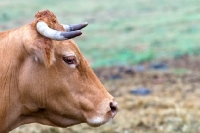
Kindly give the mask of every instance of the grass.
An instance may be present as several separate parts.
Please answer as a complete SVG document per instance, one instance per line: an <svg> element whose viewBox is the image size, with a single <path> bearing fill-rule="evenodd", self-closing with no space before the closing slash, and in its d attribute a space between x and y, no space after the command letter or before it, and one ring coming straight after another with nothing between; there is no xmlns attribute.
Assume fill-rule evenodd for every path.
<svg viewBox="0 0 200 133"><path fill-rule="evenodd" d="M200 15L199 1L197 0L185 1L179 0L175 1L161 0L137 0L133 1L127 0L122 1L118 0L114 2L110 0L109 1L105 0L98 1L86 0L83 1L79 0L58 2L53 0L44 1L44 0L26 1L20 0L16 1L10 0L1 0L0 5L0 25L1 31L12 28L15 28L31 22L34 18L33 17L36 12L44 9L48 9L54 11L61 23L78 23L84 21L88 21L90 25L84 30L84 36L75 39L84 55L91 63L93 67L109 66L114 65L131 65L150 60L166 59L170 58L179 57L187 54L192 55L199 54L200 52L199 38L200 34Z"/></svg>

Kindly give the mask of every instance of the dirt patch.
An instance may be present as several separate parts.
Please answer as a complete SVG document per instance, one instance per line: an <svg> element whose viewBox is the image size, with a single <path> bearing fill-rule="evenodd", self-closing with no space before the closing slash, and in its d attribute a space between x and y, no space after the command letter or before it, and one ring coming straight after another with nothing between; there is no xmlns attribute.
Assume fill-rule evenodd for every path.
<svg viewBox="0 0 200 133"><path fill-rule="evenodd" d="M197 56L185 56L181 58L173 59L175 60L170 60L166 61L168 64L174 68L183 68L191 70L192 72L196 72L199 73L200 71L200 55L195 55Z"/></svg>
<svg viewBox="0 0 200 133"><path fill-rule="evenodd" d="M97 128L92 128L85 124L82 124L67 128L68 129L55 128L33 124L21 127L10 133L21 133L25 132L44 133L81 133L85 132L90 133L162 133L194 133L200 132L199 124L200 126L200 101L199 103L200 95L200 56L192 57L187 56L182 58L171 60L161 62L165 63L167 67L160 67L152 67L152 63L146 63L140 66L119 67L101 68L95 71L110 93L115 97L119 104L119 111L116 117L109 123ZM136 95L130 91L138 88L146 88L152 92L147 95ZM181 70L185 70L180 72L177 70Z"/></svg>

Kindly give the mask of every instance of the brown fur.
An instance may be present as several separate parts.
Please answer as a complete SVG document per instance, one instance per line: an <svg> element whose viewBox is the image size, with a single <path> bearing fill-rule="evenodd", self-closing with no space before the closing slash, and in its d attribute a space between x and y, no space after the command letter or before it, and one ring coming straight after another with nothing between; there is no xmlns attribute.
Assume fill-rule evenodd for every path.
<svg viewBox="0 0 200 133"><path fill-rule="evenodd" d="M0 103L0 133L6 133L19 126L27 123L31 123L35 122L47 125L63 127L66 127L84 122L86 122L90 125L94 126L98 126L106 122L114 116L110 109L109 105L114 99L106 90L94 73L90 66L81 53L79 49L73 40L57 41L49 39L40 35L37 31L35 26L38 21L45 21L51 28L59 30L64 30L58 22L55 16L51 11L45 10L36 14L36 20L32 23L17 29L0 33ZM62 58L66 52L74 53L77 58L78 66L75 68L71 68Z"/></svg>
<svg viewBox="0 0 200 133"><path fill-rule="evenodd" d="M37 22L41 21L45 21L43 22L47 23L47 25L51 28L56 30L65 31L65 29L59 24L55 15L53 14L55 13L53 13L48 10L44 10L44 11L39 12L36 14L35 15L36 19L34 23L32 24L35 28L37 23Z"/></svg>

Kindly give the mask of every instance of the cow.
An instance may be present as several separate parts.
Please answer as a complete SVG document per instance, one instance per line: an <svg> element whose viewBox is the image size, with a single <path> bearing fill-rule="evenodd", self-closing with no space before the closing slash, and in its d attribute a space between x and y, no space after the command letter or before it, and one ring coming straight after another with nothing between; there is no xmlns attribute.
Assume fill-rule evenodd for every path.
<svg viewBox="0 0 200 133"><path fill-rule="evenodd" d="M39 124L54 126L63 128L82 123L86 123L90 126L99 126L111 120L116 115L118 108L117 103L114 98L108 92L97 77L79 49L76 43L71 39L82 34L81 29L88 25L88 23L66 25L58 23L57 19L53 12L47 10L36 13L35 20L31 23L16 29L0 32L0 112L0 133L6 133L21 125L31 123L41 123Z"/></svg>

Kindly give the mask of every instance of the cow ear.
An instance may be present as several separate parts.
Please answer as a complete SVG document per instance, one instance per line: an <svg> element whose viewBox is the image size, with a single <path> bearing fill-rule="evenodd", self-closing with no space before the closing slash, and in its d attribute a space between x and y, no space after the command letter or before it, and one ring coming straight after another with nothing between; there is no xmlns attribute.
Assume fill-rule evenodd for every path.
<svg viewBox="0 0 200 133"><path fill-rule="evenodd" d="M36 61L38 60L39 61L44 63L46 67L48 67L53 64L53 63L55 60L54 49L52 44L52 40L46 38L42 38L40 39L34 40L34 42L32 43L30 48L29 49L31 54L33 54Z"/></svg>

